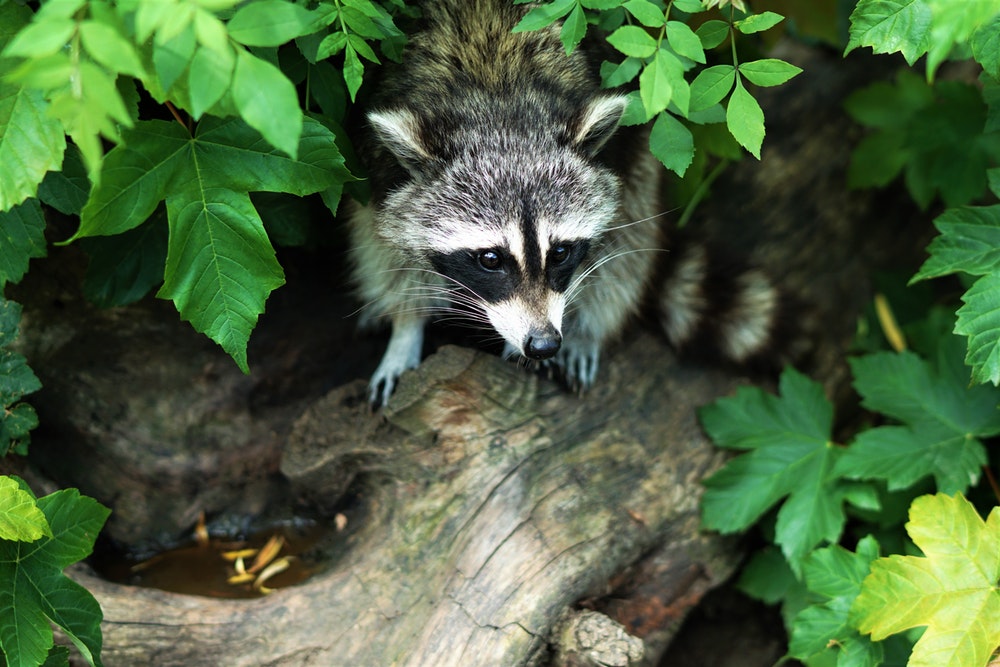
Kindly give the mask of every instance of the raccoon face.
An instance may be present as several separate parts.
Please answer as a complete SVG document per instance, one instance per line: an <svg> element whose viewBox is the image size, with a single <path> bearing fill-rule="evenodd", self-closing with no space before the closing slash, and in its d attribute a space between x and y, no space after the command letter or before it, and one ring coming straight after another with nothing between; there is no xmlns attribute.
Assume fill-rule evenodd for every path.
<svg viewBox="0 0 1000 667"><path fill-rule="evenodd" d="M590 159L613 131L622 110L621 98L600 98L585 109L574 127L546 134L535 128L506 130L481 125L457 130L465 135L453 138L445 159L428 142L416 116L405 110L369 115L378 137L413 177L388 193L376 212L379 235L401 253L408 264L443 276L454 301L479 311L512 348L528 358L541 360L553 357L561 348L564 312L581 265L618 211L620 185L617 177Z"/></svg>

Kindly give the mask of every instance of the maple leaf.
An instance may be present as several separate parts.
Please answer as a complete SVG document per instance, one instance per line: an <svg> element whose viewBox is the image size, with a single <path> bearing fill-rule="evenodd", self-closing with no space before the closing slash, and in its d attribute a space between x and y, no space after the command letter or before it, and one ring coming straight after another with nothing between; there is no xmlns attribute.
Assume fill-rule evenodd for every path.
<svg viewBox="0 0 1000 667"><path fill-rule="evenodd" d="M837 542L845 522L843 502L854 498L858 487L833 477L832 470L842 451L831 442L833 410L820 385L789 367L782 374L779 385L780 396L775 396L754 387L742 387L734 396L722 399L702 409L700 415L704 428L718 446L751 451L734 459L705 481L706 491L702 499L703 526L726 533L743 530L757 521L765 512L785 499L777 515L775 542L780 546L793 570L799 570L802 557L822 541Z"/></svg>
<svg viewBox="0 0 1000 667"><path fill-rule="evenodd" d="M984 667L1000 644L1000 508L994 508L985 522L963 495L937 494L919 497L912 504L906 529L912 540L924 552L924 557L895 555L875 561L850 611L849 623L876 641L911 628L925 626L926 630L914 647L908 667Z"/></svg>
<svg viewBox="0 0 1000 667"><path fill-rule="evenodd" d="M41 665L49 654L54 640L50 621L60 626L90 664L100 667L101 630L102 613L98 603L87 590L62 574L65 567L86 557L91 552L95 538L110 512L94 500L80 495L76 489L65 489L36 500L48 523L51 533L33 542L0 540L0 648L9 666Z"/></svg>
<svg viewBox="0 0 1000 667"><path fill-rule="evenodd" d="M849 610L860 591L862 582L870 569L870 563L878 557L879 545L873 537L869 536L860 540L854 553L838 545L814 551L806 558L803 569L808 589L819 600L800 611L792 621L789 644L789 654L804 661L832 650L837 651L837 665L845 664L874 667L882 662L883 654L882 647L859 635L858 631L848 625Z"/></svg>
<svg viewBox="0 0 1000 667"><path fill-rule="evenodd" d="M876 427L861 433L837 463L835 473L853 478L886 480L889 490L907 488L923 477L933 476L941 492L952 493L965 490L978 479L981 468L986 462L986 453L980 438L1000 434L1000 413L996 409L1000 394L995 387L970 385L969 370L962 361L962 341L954 335L942 339L933 363L923 360L911 352L874 354L851 360L856 389L862 395L864 407L896 419L903 424Z"/></svg>

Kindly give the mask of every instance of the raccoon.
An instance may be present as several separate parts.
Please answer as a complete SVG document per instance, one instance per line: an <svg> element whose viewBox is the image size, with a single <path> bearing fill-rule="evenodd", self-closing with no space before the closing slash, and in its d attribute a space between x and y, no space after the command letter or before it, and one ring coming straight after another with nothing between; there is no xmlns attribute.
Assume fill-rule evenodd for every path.
<svg viewBox="0 0 1000 667"><path fill-rule="evenodd" d="M571 387L585 389L594 382L602 349L637 315L650 290L664 330L674 346L711 341L725 357L740 362L755 356L769 343L780 297L764 275L751 271L723 275L714 270L709 252L698 244L667 249L660 197L663 168L648 151L648 127L617 127L628 98L601 87L599 67L605 53L587 42L568 56L560 40L558 23L535 32L511 32L528 8L505 0L428 0L422 3L423 24L408 44L401 64L386 67L376 85L356 144L370 179L371 199L366 205L354 203L349 215L352 265L363 307L362 326L388 322L392 330L387 349L369 384L372 405L387 402L401 373L419 364L425 327L431 317L459 312L494 330L505 342L505 354L555 366Z"/></svg>

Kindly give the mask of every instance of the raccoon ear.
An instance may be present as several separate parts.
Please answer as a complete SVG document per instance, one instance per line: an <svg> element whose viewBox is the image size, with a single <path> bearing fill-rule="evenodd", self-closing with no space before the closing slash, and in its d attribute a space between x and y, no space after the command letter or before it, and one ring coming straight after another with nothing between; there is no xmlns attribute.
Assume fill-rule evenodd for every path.
<svg viewBox="0 0 1000 667"><path fill-rule="evenodd" d="M413 113L406 109L400 108L386 111L373 111L367 114L367 118L378 139L399 161L415 177L421 173L421 165L434 159L424 141L419 121Z"/></svg>
<svg viewBox="0 0 1000 667"><path fill-rule="evenodd" d="M581 113L573 130L573 144L590 156L594 156L599 152L614 133L628 103L628 98L621 95L609 95L593 98Z"/></svg>

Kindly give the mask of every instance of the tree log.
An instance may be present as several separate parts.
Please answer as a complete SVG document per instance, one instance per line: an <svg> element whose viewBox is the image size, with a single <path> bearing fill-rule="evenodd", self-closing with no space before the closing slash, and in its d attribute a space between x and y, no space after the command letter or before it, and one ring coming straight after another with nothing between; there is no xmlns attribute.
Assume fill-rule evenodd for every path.
<svg viewBox="0 0 1000 667"><path fill-rule="evenodd" d="M618 578L621 591L641 591L640 579L658 577L664 591L628 601L617 620L631 633L652 638L644 660L654 660L664 645L664 628L671 628L705 591L730 573L739 554L727 540L697 532L700 480L719 465L723 456L706 442L696 422L695 408L734 386L732 378L676 363L659 341L642 334L614 356L601 383L583 398L568 395L552 383L492 356L457 347L445 347L404 378L383 419L368 414L360 382L335 390L308 410L294 426L282 469L301 493L316 498L353 488L360 501L350 514L340 558L304 584L251 601L212 600L117 586L79 572L78 579L97 595L104 611L105 662L110 665L514 665L542 663L550 653L555 627L582 599L614 597L608 583Z"/></svg>

